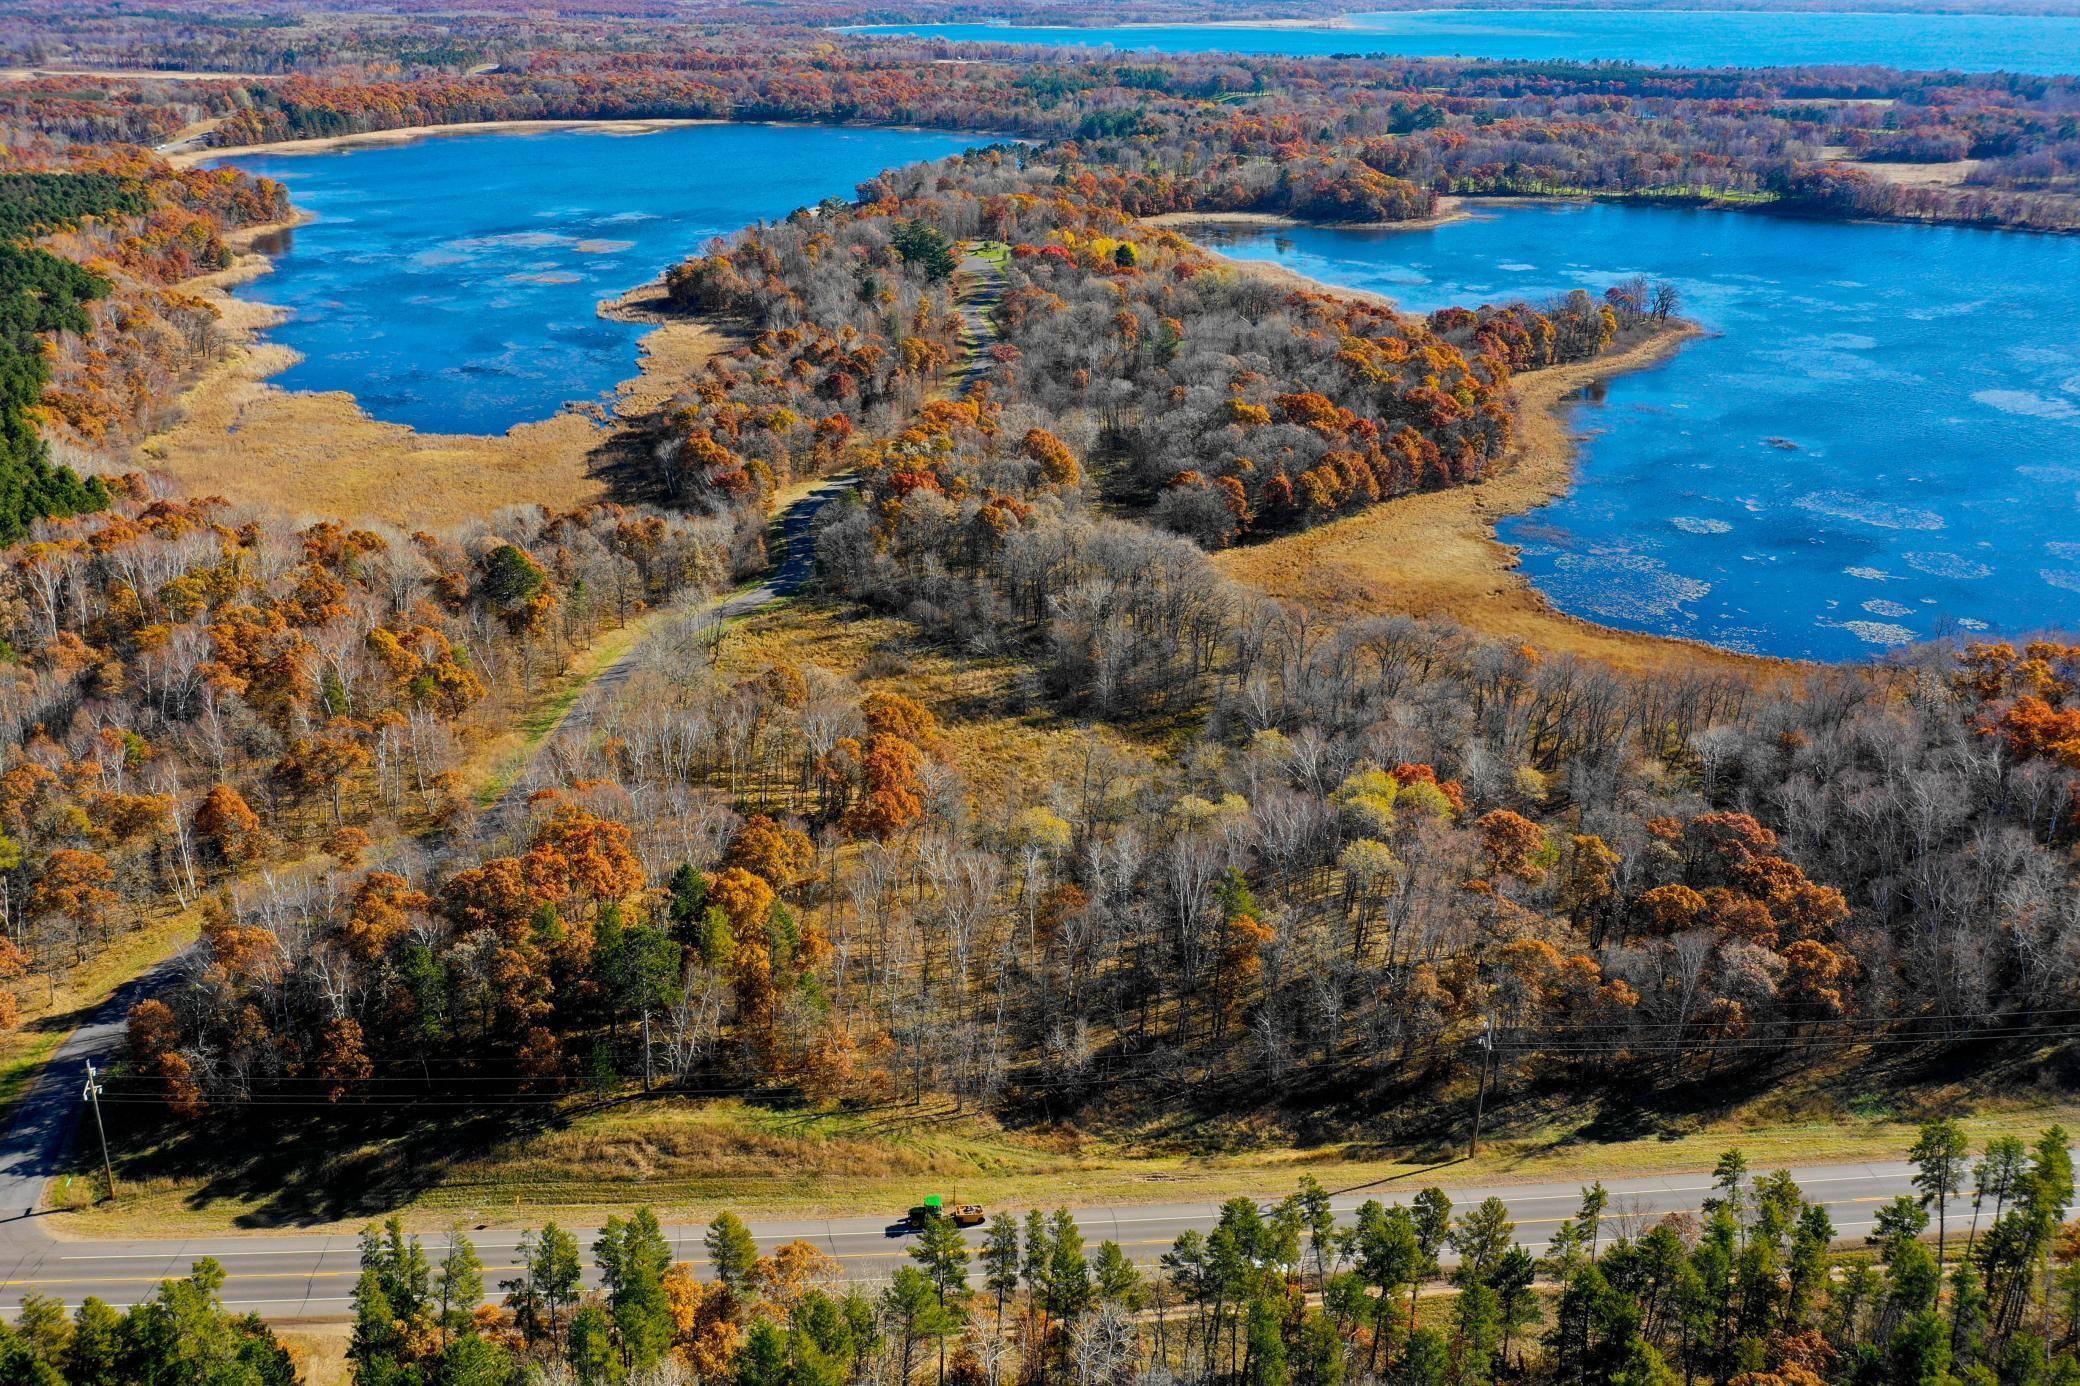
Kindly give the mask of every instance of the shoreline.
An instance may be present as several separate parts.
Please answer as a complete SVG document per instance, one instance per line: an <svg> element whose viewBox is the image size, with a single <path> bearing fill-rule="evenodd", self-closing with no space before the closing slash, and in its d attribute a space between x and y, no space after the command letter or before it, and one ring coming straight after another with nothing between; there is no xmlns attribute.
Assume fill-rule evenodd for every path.
<svg viewBox="0 0 2080 1386"><path fill-rule="evenodd" d="M1475 214L1466 208L1466 198L1456 195L1439 196L1435 213L1426 217L1396 221L1354 222L1308 222L1284 214L1249 212L1172 212L1141 218L1142 224L1171 231L1216 230L1227 228L1267 230L1284 229L1311 229L1353 231L1429 231L1458 221L1471 219Z"/></svg>
<svg viewBox="0 0 2080 1386"><path fill-rule="evenodd" d="M1499 521L1532 510L1564 494L1575 484L1580 441L1572 426L1573 396L1585 387L1626 374L1656 368L1705 332L1685 321L1608 357L1520 374L1512 380L1518 436L1498 472L1478 483L1400 497L1306 531L1216 553L1213 560L1230 576L1279 599L1300 601L1323 613L1351 620L1390 614L1451 618L1477 634L1524 642L1544 653L1578 654L1626 672L1689 672L1780 675L1804 664L1736 651L1688 638L1627 630L1564 612L1522 572L1520 550L1498 536Z"/></svg>
<svg viewBox="0 0 2080 1386"><path fill-rule="evenodd" d="M1019 23L1005 21L1002 27L1030 31L1077 33L1137 30L1152 31L1184 29L1199 30L1250 29L1350 31L1363 32L1350 22L1353 12L1316 18L1286 17L1260 19L1182 20L1171 22L1143 20L1083 25L1039 22ZM990 21L955 21L920 21L915 25L849 24L824 26L826 31L872 38L944 38L939 33L918 33L913 31L933 23L972 24L981 27L998 27ZM965 39L946 41L1020 43L1015 39Z"/></svg>
<svg viewBox="0 0 2080 1386"><path fill-rule="evenodd" d="M1517 374L1511 381L1517 435L1499 471L1478 483L1403 496L1298 533L1216 552L1212 559L1227 575L1281 600L1296 600L1328 614L1354 619L1390 614L1449 617L1477 633L1527 642L1542 650L1583 655L1618 669L1757 672L1802 668L1797 662L1725 649L1700 640L1625 630L1564 612L1521 571L1521 551L1499 538L1498 523L1557 499L1574 485L1580 448L1572 426L1570 396L1589 385L1660 365L1705 330L1685 319L1676 325L1597 360ZM1232 258L1202 244L1200 248L1233 271L1288 289L1382 307L1406 318L1393 299L1376 292L1330 284L1273 262Z"/></svg>
<svg viewBox="0 0 2080 1386"><path fill-rule="evenodd" d="M1331 285L1275 262L1231 258L1216 251L1209 251L1224 265L1240 276L1258 280L1290 292L1324 296L1383 308L1403 318L1409 317L1390 296L1371 290Z"/></svg>
<svg viewBox="0 0 2080 1386"><path fill-rule="evenodd" d="M666 326L685 322L684 318L672 313L667 305L669 301L664 278L661 274L598 302L595 313L602 318L623 323Z"/></svg>
<svg viewBox="0 0 2080 1386"><path fill-rule="evenodd" d="M240 228L224 239L237 254L231 266L186 280L179 287L215 307L225 352L180 390L170 422L146 436L108 470L140 469L172 480L185 495L221 495L238 505L291 517L389 523L407 531L470 522L510 505L535 504L565 510L609 497L604 471L625 431L659 409L709 360L734 348L736 339L713 325L642 310L643 299L661 280L635 287L595 305L602 318L651 326L637 340L635 370L616 384L612 398L583 402L495 435L435 433L377 419L349 391L288 391L272 379L300 359L293 349L265 335L287 316L281 306L231 292L273 271L274 260L256 244L316 220L308 208L295 208L286 220Z"/></svg>
<svg viewBox="0 0 2080 1386"><path fill-rule="evenodd" d="M694 127L727 125L840 129L866 129L924 133L999 143L1033 143L1035 137L1010 131L950 129L917 123L889 124L835 120L738 120L725 117L629 117L625 118L570 118L497 120L391 127L334 136L301 138L242 145L160 150L160 156L177 168L190 168L206 162L261 155L297 156L335 152L355 148L392 146L452 135L500 135L578 131L614 135L641 135Z"/></svg>
<svg viewBox="0 0 2080 1386"><path fill-rule="evenodd" d="M645 118L621 119L562 119L481 121L385 128L336 136L292 139L234 146L210 146L166 153L162 157L175 167L188 168L209 161L261 155L297 155L326 153L349 148L402 144L449 135L543 133L561 131L643 134L678 128L734 123L718 118Z"/></svg>

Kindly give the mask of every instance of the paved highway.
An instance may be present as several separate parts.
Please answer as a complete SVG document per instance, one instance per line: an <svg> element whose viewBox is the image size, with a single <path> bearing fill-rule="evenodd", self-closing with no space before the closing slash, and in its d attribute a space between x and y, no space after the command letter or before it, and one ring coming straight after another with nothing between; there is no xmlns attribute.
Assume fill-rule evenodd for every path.
<svg viewBox="0 0 2080 1386"><path fill-rule="evenodd" d="M30 1287L74 1305L91 1294L119 1307L149 1295L160 1280L185 1273L193 1261L207 1254L227 1268L226 1301L282 1321L346 1319L358 1266L357 1239L352 1234L220 1236L168 1240L71 1242L53 1239L37 1217L19 1217L0 1225L0 1306L13 1307ZM902 1262L913 1239L896 1233L883 1218L754 1222L751 1228L765 1249L800 1237L835 1256L848 1279L882 1281ZM1210 1203L1168 1203L1075 1210L1092 1249L1101 1239L1115 1239L1136 1261L1153 1262L1186 1229L1210 1230L1219 1211ZM1821 1166L1793 1171L1808 1196L1828 1207L1840 1237L1857 1240L1870 1229L1876 1206L1909 1189L1907 1164ZM1458 1206L1468 1206L1493 1193L1509 1204L1522 1242L1535 1251L1579 1203L1579 1186L1573 1182L1500 1186L1456 1186L1440 1178ZM1608 1181L1612 1234L1640 1229L1665 1212L1696 1209L1711 1192L1708 1175L1674 1175ZM487 1287L515 1272L516 1228L467 1229L487 1265ZM1345 1217L1368 1197L1404 1202L1429 1180L1404 1179L1382 1187L1339 1193L1333 1204ZM679 1257L704 1270L701 1225L669 1226ZM1969 1209L1952 1212L1952 1228L1961 1233L1969 1219ZM426 1237L430 1254L438 1257L442 1236ZM576 1233L588 1250L594 1233L584 1228ZM967 1234L979 1245L980 1229Z"/></svg>
<svg viewBox="0 0 2080 1386"><path fill-rule="evenodd" d="M358 1268L358 1242L354 1233L236 1235L150 1240L61 1241L38 1211L49 1179L62 1170L69 1142L80 1118L85 1060L107 1061L121 1045L125 1015L137 999L171 980L185 963L177 958L128 988L69 1037L26 1095L0 1148L0 1309L12 1309L31 1288L72 1305L91 1295L121 1308L151 1295L162 1279L185 1274L194 1260L212 1255L227 1268L226 1303L280 1321L346 1319ZM1333 1206L1344 1219L1368 1197L1400 1203L1431 1183L1445 1188L1460 1208L1493 1194L1508 1203L1522 1242L1536 1252L1579 1203L1579 1181L1481 1186L1455 1181L1447 1166L1369 1186L1335 1191ZM799 1237L834 1255L848 1278L868 1283L885 1279L904 1260L911 1242L880 1218L754 1222L751 1228L765 1249ZM1807 1196L1828 1208L1840 1237L1855 1241L1870 1230L1876 1206L1911 1190L1909 1164L1893 1162L1794 1169ZM1219 1212L1212 1202L1153 1202L1139 1205L1075 1210L1089 1244L1114 1239L1137 1261L1153 1262L1187 1229L1209 1230ZM1610 1234L1636 1232L1670 1211L1696 1210L1712 1192L1709 1175L1697 1173L1607 1180ZM518 1228L466 1228L485 1262L487 1288L514 1272ZM667 1227L680 1257L704 1269L701 1225ZM1968 1206L1951 1214L1952 1229L1961 1233L1970 1221ZM595 1232L572 1228L588 1251ZM441 1235L426 1237L430 1254L438 1257ZM1267 1200L1282 1196L1286 1189L1266 1189Z"/></svg>

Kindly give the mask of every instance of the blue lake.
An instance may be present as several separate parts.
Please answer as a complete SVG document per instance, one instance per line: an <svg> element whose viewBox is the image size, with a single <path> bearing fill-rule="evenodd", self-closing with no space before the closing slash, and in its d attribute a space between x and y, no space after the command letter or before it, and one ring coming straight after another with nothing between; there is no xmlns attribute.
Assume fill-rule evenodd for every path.
<svg viewBox="0 0 2080 1386"><path fill-rule="evenodd" d="M2080 17L1980 14L1786 13L1696 10L1437 10L1354 14L1334 28L1143 26L1076 28L956 24L862 26L851 32L926 35L961 41L1104 46L1128 50L1321 56L1342 54L1540 60L1613 60L1656 66L1759 66L1868 63L1904 69L2080 73Z"/></svg>
<svg viewBox="0 0 2080 1386"><path fill-rule="evenodd" d="M296 203L318 219L286 236L273 272L238 291L292 313L270 336L302 353L303 360L273 379L286 389L352 392L371 416L428 431L490 434L553 415L565 402L600 398L635 373L642 326L601 319L596 304L639 284L715 237L852 189L881 169L958 152L975 140L929 132L764 125L706 125L628 134L583 130L520 134L462 134L317 154L242 156L231 162L286 182Z"/></svg>
<svg viewBox="0 0 2080 1386"><path fill-rule="evenodd" d="M1500 206L1429 231L1301 230L1201 237L1232 256L1271 260L1323 281L1384 292L1408 310L1547 298L1576 287L1599 291L1634 272L1679 284L1686 313L1712 331L1657 368L1614 378L1579 404L1574 422L1587 436L1571 494L1502 525L1502 538L1522 547L1525 574L1561 608L1597 622L1783 656L1846 660L1952 631L2080 628L2080 297L2080 239L1950 228L1802 222L1733 212L1536 204Z"/></svg>

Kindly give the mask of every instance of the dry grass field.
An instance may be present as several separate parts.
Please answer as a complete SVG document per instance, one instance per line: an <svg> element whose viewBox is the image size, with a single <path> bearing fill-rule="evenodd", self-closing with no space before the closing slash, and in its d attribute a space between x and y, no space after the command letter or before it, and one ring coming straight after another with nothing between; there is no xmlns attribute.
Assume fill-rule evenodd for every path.
<svg viewBox="0 0 2080 1386"><path fill-rule="evenodd" d="M397 1210L413 1228L433 1232L456 1223L523 1225L549 1217L580 1226L639 1205L655 1206L671 1221L704 1221L725 1207L749 1216L859 1216L899 1210L931 1191L1002 1207L1027 1207L1040 1189L1047 1203L1081 1206L1278 1194L1309 1173L1331 1190L1603 1178L1709 1169L1724 1150L1737 1145L1756 1170L1836 1162L1903 1159L1926 1111L1951 1109L1934 1094L1928 1107L1894 1096L1872 1109L1835 1096L1808 1094L1797 1102L1767 1101L1715 1119L1664 1119L1651 1130L1614 1141L1606 1131L1614 1112L1557 1100L1519 1104L1468 1161L1455 1128L1424 1140L1391 1142L1355 1137L1303 1144L1244 1118L1159 1117L1140 1128L1095 1135L1065 1125L1014 1131L941 1099L848 1110L800 1110L730 1101L657 1101L572 1108L481 1153L388 1179L367 1176L389 1166L380 1147L338 1152L323 1171L324 1196L367 1211L358 1216L284 1215L274 1166L239 1171L234 1182L269 1195L243 1195L216 1178L168 1177L127 1183L120 1204L76 1207L51 1220L64 1236L197 1234L234 1227L257 1231L356 1230L379 1210ZM2075 1119L2071 1106L2013 1097L1960 1119L1975 1149L1992 1135L2033 1135L2051 1122Z"/></svg>

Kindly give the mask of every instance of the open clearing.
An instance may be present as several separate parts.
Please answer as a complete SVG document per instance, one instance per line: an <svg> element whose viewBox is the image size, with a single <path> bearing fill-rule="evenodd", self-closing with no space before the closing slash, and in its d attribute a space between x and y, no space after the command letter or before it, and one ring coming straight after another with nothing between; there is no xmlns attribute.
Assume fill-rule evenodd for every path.
<svg viewBox="0 0 2080 1386"><path fill-rule="evenodd" d="M939 718L946 762L960 769L978 805L1022 806L1014 791L1020 786L1073 781L1075 764L1096 744L1158 755L1165 747L1159 737L1132 738L1117 725L1061 716L1040 696L1027 701L1015 691L1025 667L1014 659L958 656L918 639L910 624L894 617L861 617L847 606L799 599L762 611L731 630L721 649L725 668L749 673L773 664L811 665L854 678L863 692L893 692L917 699Z"/></svg>

